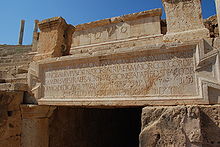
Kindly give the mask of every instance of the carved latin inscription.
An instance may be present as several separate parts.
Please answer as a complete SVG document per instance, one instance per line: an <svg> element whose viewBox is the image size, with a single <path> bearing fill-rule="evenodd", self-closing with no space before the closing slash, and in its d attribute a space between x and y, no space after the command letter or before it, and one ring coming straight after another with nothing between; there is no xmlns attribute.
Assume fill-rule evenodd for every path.
<svg viewBox="0 0 220 147"><path fill-rule="evenodd" d="M197 95L194 64L193 51L189 51L185 52L178 52L172 53L136 56L132 57L131 56L106 59L100 59L93 62L84 63L72 63L62 68L51 68L45 70L43 87L44 91L44 97L49 98L78 98L111 97L117 98L118 97L137 97L160 96L178 97L185 96L192 96Z"/></svg>

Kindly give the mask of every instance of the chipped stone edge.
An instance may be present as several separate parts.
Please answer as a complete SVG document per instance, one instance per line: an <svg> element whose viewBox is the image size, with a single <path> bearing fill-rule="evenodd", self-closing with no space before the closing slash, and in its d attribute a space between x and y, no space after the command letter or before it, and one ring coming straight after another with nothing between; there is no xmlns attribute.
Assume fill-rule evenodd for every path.
<svg viewBox="0 0 220 147"><path fill-rule="evenodd" d="M96 27L100 27L106 25L115 23L119 23L121 22L135 20L148 17L161 16L162 16L162 9L160 8L156 9L154 9L141 12L135 13L130 14L116 17L109 18L100 20L87 23L81 24L75 26L77 32L78 31L84 30Z"/></svg>

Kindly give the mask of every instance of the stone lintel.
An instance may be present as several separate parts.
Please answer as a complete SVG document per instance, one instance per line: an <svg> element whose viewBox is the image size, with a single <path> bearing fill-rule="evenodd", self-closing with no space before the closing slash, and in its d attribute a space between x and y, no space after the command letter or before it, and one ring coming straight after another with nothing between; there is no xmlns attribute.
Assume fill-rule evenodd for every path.
<svg viewBox="0 0 220 147"><path fill-rule="evenodd" d="M74 26L76 27L76 31L84 30L96 27L99 27L104 26L109 24L118 23L122 22L135 20L148 17L161 16L162 16L162 9L160 8L158 9L148 10L146 11L130 14L116 17L110 18L105 19L91 22L77 25L78 26Z"/></svg>
<svg viewBox="0 0 220 147"><path fill-rule="evenodd" d="M204 39L199 41L190 41L187 43L176 43L176 42L152 45L144 45L141 47L135 47L115 50L114 53L92 55L75 55L49 59L40 61L30 66L29 71L29 80L30 90L34 95L37 100L39 105L66 105L88 107L116 107L156 105L196 104L212 104L220 103L219 94L220 87L218 74L219 70L216 59L218 59L218 51L210 46ZM78 79L73 78L79 71L82 73L83 78L78 77ZM69 79L60 83L56 82L62 78ZM131 73L130 75L124 74L120 75L125 71ZM163 71L169 66L170 71ZM123 83L117 83L118 79ZM208 65L204 64L207 62L211 64ZM130 83L130 86L123 86ZM146 84L141 84L144 80ZM116 89L120 87L120 92ZM170 78L169 82L165 79ZM140 75L139 70L142 71ZM99 81L106 81L100 83ZM158 89L159 86L163 88ZM153 72L157 69L156 73ZM186 79L182 77L187 77Z"/></svg>
<svg viewBox="0 0 220 147"><path fill-rule="evenodd" d="M53 111L57 108L56 107L52 106L47 106L31 105L21 105L22 118L23 117L25 119L33 119L44 118L48 118L52 115Z"/></svg>

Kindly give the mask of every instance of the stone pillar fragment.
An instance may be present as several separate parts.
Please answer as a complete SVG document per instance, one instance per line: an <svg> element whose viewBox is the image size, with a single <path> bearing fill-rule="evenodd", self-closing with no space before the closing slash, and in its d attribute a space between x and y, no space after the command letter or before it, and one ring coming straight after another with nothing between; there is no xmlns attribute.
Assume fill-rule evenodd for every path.
<svg viewBox="0 0 220 147"><path fill-rule="evenodd" d="M164 38L164 41L168 42L177 41L183 41L181 42L188 41L197 40L203 38L209 37L209 33L208 29L206 29L203 23L201 5L201 1L199 0L162 0L166 14L167 28L167 33Z"/></svg>
<svg viewBox="0 0 220 147"><path fill-rule="evenodd" d="M51 115L52 114L55 107L48 106L28 105L23 105L21 106L22 118L22 132L21 143L22 147L48 147L49 145L49 135L48 128L49 122L48 124L48 119Z"/></svg>
<svg viewBox="0 0 220 147"><path fill-rule="evenodd" d="M219 32L220 35L220 0L215 0L216 4L216 10L218 22Z"/></svg>
<svg viewBox="0 0 220 147"><path fill-rule="evenodd" d="M19 39L19 45L22 45L23 41L24 28L25 24L25 20L21 20L20 28Z"/></svg>
<svg viewBox="0 0 220 147"><path fill-rule="evenodd" d="M71 39L74 29L75 28L71 25L68 25L64 19L60 17L55 17L53 18L47 19L40 22L38 24L41 31L39 37L38 45L37 46L37 50L38 54L34 57L35 62L37 60L41 60L46 58L59 57L64 55L68 55L70 49L72 38Z"/></svg>
<svg viewBox="0 0 220 147"><path fill-rule="evenodd" d="M39 20L35 20L35 22L33 34L32 47L32 51L36 51L37 49L37 45L39 37L38 26Z"/></svg>

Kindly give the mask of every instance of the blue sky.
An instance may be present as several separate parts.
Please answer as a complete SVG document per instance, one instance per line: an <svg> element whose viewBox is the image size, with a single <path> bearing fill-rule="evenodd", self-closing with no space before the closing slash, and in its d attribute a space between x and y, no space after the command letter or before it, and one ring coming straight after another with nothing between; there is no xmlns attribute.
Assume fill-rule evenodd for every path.
<svg viewBox="0 0 220 147"><path fill-rule="evenodd" d="M34 20L36 19L40 20L48 18L57 16L61 16L70 24L75 25L88 22L106 18L128 14L156 8L162 8L161 0L100 0L1 0L0 5L0 16L1 20L0 27L0 44L17 44L20 25L20 20L24 18L26 22L25 27L24 41L23 44L31 44L32 39L32 35L34 24ZM214 0L202 0L203 16L205 18L215 14L215 7ZM163 18L165 17L163 14Z"/></svg>

